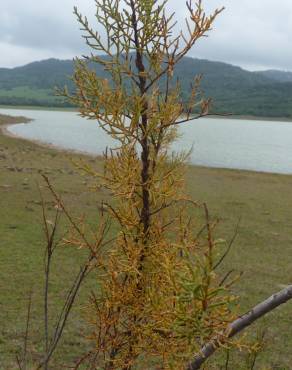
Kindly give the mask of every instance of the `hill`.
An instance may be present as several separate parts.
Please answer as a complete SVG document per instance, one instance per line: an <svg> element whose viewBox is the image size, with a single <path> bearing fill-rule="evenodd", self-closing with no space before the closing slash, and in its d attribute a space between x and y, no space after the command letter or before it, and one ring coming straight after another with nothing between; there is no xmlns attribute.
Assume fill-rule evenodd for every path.
<svg viewBox="0 0 292 370"><path fill-rule="evenodd" d="M277 117L292 117L292 73L279 71L250 72L238 67L223 63L186 57L178 64L175 74L181 81L183 97L187 98L191 83L195 74L203 74L202 87L206 96L211 96L214 101L213 110L217 112L228 112L239 115L247 115ZM11 69L0 68L0 105L14 105L59 106L68 106L68 102L54 95L54 87L68 85L69 88L73 88L70 78L74 70L73 62L69 60L48 59L43 61L31 63L27 65ZM95 72L101 76L105 76L105 72L98 65Z"/></svg>
<svg viewBox="0 0 292 370"><path fill-rule="evenodd" d="M69 104L61 99L56 97L54 91L54 86L62 86L70 84L70 76L72 76L74 69L74 63L70 60L65 60L49 59L43 61L35 62L19 67L11 69L5 68L0 68L0 104L9 105L55 106L66 106Z"/></svg>
<svg viewBox="0 0 292 370"><path fill-rule="evenodd" d="M280 82L292 82L292 72L287 71L273 70L265 70L267 71L262 71L257 73L265 77L267 77L273 80Z"/></svg>

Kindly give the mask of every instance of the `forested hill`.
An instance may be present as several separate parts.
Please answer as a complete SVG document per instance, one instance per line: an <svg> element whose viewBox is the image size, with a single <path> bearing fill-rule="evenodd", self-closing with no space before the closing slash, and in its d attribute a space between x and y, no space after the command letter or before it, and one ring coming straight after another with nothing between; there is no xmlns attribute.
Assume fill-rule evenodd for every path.
<svg viewBox="0 0 292 370"><path fill-rule="evenodd" d="M264 76L279 82L292 82L292 72L275 70L268 70L264 71L258 72L260 74L263 76Z"/></svg>
<svg viewBox="0 0 292 370"><path fill-rule="evenodd" d="M292 72L272 71L250 72L238 67L223 63L190 58L184 58L177 67L175 76L180 78L184 97L187 98L190 88L190 84L195 74L203 74L202 87L206 96L212 97L214 102L213 111L245 115L280 117L292 117ZM69 60L64 61L53 59L48 59L12 69L0 68L0 104L5 105L67 106L68 104L60 98L54 96L54 87L68 85L72 87L69 77L73 74L74 64ZM101 68L97 68L97 75L105 76Z"/></svg>

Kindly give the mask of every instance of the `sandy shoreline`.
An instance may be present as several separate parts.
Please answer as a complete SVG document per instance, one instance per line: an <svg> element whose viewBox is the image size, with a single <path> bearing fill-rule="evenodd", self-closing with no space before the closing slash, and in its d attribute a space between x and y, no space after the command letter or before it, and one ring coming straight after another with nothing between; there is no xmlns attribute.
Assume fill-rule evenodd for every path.
<svg viewBox="0 0 292 370"><path fill-rule="evenodd" d="M42 147L51 149L67 153L79 154L84 155L91 158L95 158L102 157L99 155L94 155L85 151L78 150L65 148L60 146L48 143L35 139L29 139L13 133L7 129L11 126L18 124L23 124L28 123L33 121L33 119L28 119L30 118L22 117L26 119L25 120L24 122L16 121L12 123L4 124L0 124L0 132L4 135L12 138L26 141L30 143L33 143L37 145ZM1 115L0 113L0 117L1 119Z"/></svg>
<svg viewBox="0 0 292 370"><path fill-rule="evenodd" d="M33 121L33 119L25 117L14 117L10 116L10 119L15 119L14 122L5 123L1 122L4 115L0 115L0 133L6 136L19 140L25 141L29 143L32 143L40 147L51 149L60 152L67 154L75 154L85 156L89 158L98 158L103 159L102 155L93 154L88 152L74 149L70 149L66 148L53 144L44 142L36 139L26 138L16 134L12 133L8 128L13 125L19 124L23 124L28 123ZM268 174L284 176L292 176L292 174L288 173L268 172L264 171L260 171L245 169L235 168L221 167L217 167L205 166L193 164L188 164L193 167L204 168L208 169L221 170L229 170L239 172L253 173L264 174ZM240 118L230 117L228 119L232 118L234 119L238 119ZM268 120L261 120L264 121L272 121L272 119ZM242 117L241 119L251 119ZM215 118L217 116L212 116Z"/></svg>
<svg viewBox="0 0 292 370"><path fill-rule="evenodd" d="M291 122L292 124L292 118L280 117L265 117L242 115L239 116L235 115L229 115L225 116L208 116L207 118L229 119L238 120L249 120L253 121L274 122Z"/></svg>
<svg viewBox="0 0 292 370"><path fill-rule="evenodd" d="M226 114L219 115L215 114L214 115L210 114L204 118L225 119L243 120L264 121L268 121L287 122L291 122L292 124L292 117L270 117L262 116L242 115L238 115L230 113L229 115L228 111ZM78 109L77 109L70 107L59 108L55 107L28 106L12 106L0 105L0 109L4 109L19 110L23 111L28 110L54 111L67 112L74 112L78 113ZM1 117L1 112L0 115Z"/></svg>

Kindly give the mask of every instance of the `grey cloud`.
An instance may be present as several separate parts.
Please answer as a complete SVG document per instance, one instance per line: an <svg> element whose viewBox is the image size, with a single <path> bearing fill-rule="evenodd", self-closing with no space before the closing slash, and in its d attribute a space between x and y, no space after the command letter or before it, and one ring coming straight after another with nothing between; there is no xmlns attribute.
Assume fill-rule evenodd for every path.
<svg viewBox="0 0 292 370"><path fill-rule="evenodd" d="M13 45L38 49L49 49L57 51L61 49L72 50L76 50L80 47L82 43L77 23L72 14L73 6L62 7L62 13L59 13L56 9L55 14L50 8L50 12L38 8L30 7L24 2L25 6L21 6L16 9L11 6L6 5L8 9L0 14L0 41L4 42L8 42ZM58 3L54 0L50 3Z"/></svg>
<svg viewBox="0 0 292 370"><path fill-rule="evenodd" d="M275 1L269 0L245 0L239 1L229 0L225 0L226 10L221 14L216 23L213 32L205 43L201 43L198 49L198 53L207 57L237 64L242 65L248 68L252 66L258 68L279 68L292 70L292 49L291 45L292 23L292 2L289 0L279 0L276 7Z"/></svg>
<svg viewBox="0 0 292 370"><path fill-rule="evenodd" d="M239 0L205 0L206 11L209 12L216 7L226 6L226 10L219 16L215 23L214 28L207 39L202 40L191 52L190 56L222 61L242 66L251 69L277 68L281 69L292 70L292 49L291 45L292 25L292 0ZM78 25L72 13L73 6L77 5L83 14L89 15L89 18L93 25L98 27L93 16L95 11L94 0L51 0L47 2L38 0L10 0L1 4L0 25L0 55L5 56L0 58L0 66L10 66L19 65L35 59L40 59L47 55L61 58L83 54L86 49L82 40ZM179 23L183 28L183 20L187 13L184 0L169 0L169 11L176 11Z"/></svg>

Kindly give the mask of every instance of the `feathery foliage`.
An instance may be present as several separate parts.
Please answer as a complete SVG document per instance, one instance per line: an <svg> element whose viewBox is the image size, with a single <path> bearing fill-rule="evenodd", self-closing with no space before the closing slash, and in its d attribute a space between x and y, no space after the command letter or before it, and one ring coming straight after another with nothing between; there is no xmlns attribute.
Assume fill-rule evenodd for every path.
<svg viewBox="0 0 292 370"><path fill-rule="evenodd" d="M117 147L106 151L104 173L97 173L89 166L83 165L84 170L96 177L98 186L106 189L112 195L112 204L103 204L101 222L113 224L118 228L117 234L102 250L98 250L98 261L96 265L98 289L91 297L88 309L88 319L92 326L91 340L94 348L91 354L91 360L97 368L114 369L150 368L155 363L156 368L183 369L192 355L198 352L202 345L217 333L221 333L234 318L232 307L236 299L229 291L230 284L218 277L215 271L220 259L218 243L213 237L214 224L209 217L207 207L202 206L206 216L206 225L196 233L195 220L190 216L193 207L200 207L185 195L184 182L184 166L189 153L169 154L169 146L177 137L177 127L183 123L190 124L195 119L208 115L210 99L205 99L200 90L200 76L194 78L187 107L181 99L179 82L173 79L175 65L184 57L200 38L206 36L222 9L216 10L209 16L205 14L201 2L187 1L188 18L186 22L186 32L180 32L176 37L174 15L167 15L166 8L168 1L146 0L96 0L96 18L106 36L105 41L101 35L90 27L86 17L75 11L87 44L92 50L92 54L84 60L77 60L74 78L77 93L70 95L66 90L62 92L73 104L78 105L81 116L96 121L117 143ZM110 81L100 77L89 67L93 63L101 64L111 77ZM89 248L87 244L80 241L80 247ZM100 58L99 53L107 54L107 58Z"/></svg>

